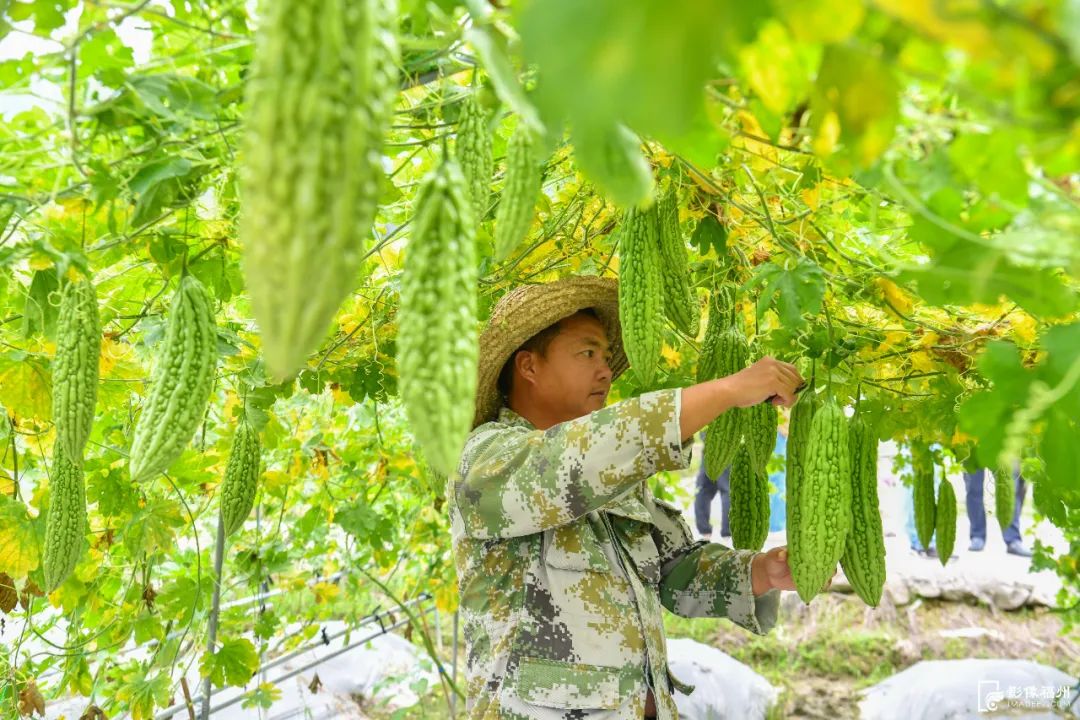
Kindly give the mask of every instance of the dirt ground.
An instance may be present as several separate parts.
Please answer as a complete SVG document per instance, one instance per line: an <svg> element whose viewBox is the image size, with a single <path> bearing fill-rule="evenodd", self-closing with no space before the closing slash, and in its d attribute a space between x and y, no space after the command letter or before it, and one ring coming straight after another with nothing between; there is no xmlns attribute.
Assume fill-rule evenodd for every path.
<svg viewBox="0 0 1080 720"><path fill-rule="evenodd" d="M729 624L720 622L696 639L717 646L753 668L781 690L781 698L772 716L779 718L858 718L859 691L924 659L1009 658L1034 660L1080 677L1080 630L1063 637L1061 620L1047 608L1032 608L1011 612L995 611L985 606L933 600L919 600L906 607L867 608L856 596L835 593L817 598L810 606L788 603L782 620L770 635L758 639ZM673 635L683 628L670 628Z"/></svg>

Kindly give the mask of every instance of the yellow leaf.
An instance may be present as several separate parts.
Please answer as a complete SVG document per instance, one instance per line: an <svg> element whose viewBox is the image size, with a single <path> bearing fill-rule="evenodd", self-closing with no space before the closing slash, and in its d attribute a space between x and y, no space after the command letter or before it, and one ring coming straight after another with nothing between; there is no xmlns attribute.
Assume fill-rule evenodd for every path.
<svg viewBox="0 0 1080 720"><path fill-rule="evenodd" d="M764 143L745 136L739 136L732 141L733 146L746 148L747 152L770 163L778 163L778 150L770 143ZM745 134L763 138L768 136L758 120L751 112L745 110L738 112L738 118L742 130Z"/></svg>
<svg viewBox="0 0 1080 720"><path fill-rule="evenodd" d="M17 419L26 419L47 420L51 419L51 385L48 373L41 364L29 357L18 361L4 360L0 368L0 403Z"/></svg>
<svg viewBox="0 0 1080 720"><path fill-rule="evenodd" d="M278 495L286 487L292 483L292 477L287 473L280 470L267 470L262 475L260 481L265 491L273 495Z"/></svg>
<svg viewBox="0 0 1080 720"><path fill-rule="evenodd" d="M904 315L909 315L914 307L906 292L889 279L884 277L877 277L875 282L888 304Z"/></svg>
<svg viewBox="0 0 1080 720"><path fill-rule="evenodd" d="M928 352L924 350L919 351L911 354L909 358L913 367L922 372L927 372L935 370L935 365Z"/></svg>
<svg viewBox="0 0 1080 720"><path fill-rule="evenodd" d="M440 587L434 592L436 607L441 611L447 613L452 613L457 609L458 603L458 597L457 588L452 584L445 584Z"/></svg>
<svg viewBox="0 0 1080 720"><path fill-rule="evenodd" d="M32 522L24 504L5 497L0 502L0 573L5 573L14 578L21 578L38 566L40 556Z"/></svg>
<svg viewBox="0 0 1080 720"><path fill-rule="evenodd" d="M662 356L667 363L674 368L678 368L681 364L681 354L679 351L665 343L664 342L661 352Z"/></svg>
<svg viewBox="0 0 1080 720"><path fill-rule="evenodd" d="M1034 343L1037 336L1037 325L1035 319L1030 315L1022 311L1017 311L1014 315L1010 317L1009 324L1016 338L1024 344L1029 345Z"/></svg>
<svg viewBox="0 0 1080 720"><path fill-rule="evenodd" d="M332 600L339 596L340 592L340 588L335 584L327 582L320 582L311 587L315 595L315 600L317 604Z"/></svg>
<svg viewBox="0 0 1080 720"><path fill-rule="evenodd" d="M350 395L338 385L331 388L331 394L336 405L337 404L351 405L355 403Z"/></svg>
<svg viewBox="0 0 1080 720"><path fill-rule="evenodd" d="M817 133L812 142L813 151L819 157L828 157L834 152L840 136L841 130L839 117L835 111L830 110L823 118Z"/></svg>
<svg viewBox="0 0 1080 720"><path fill-rule="evenodd" d="M906 331L895 330L895 331L886 331L884 340L880 343L876 349L877 352L885 352L907 339L910 334Z"/></svg>
<svg viewBox="0 0 1080 720"><path fill-rule="evenodd" d="M917 347L928 348L937 344L940 338L936 332L932 331L928 331L922 336L916 344Z"/></svg>
<svg viewBox="0 0 1080 720"><path fill-rule="evenodd" d="M235 417L233 413L234 409L240 404L240 399L236 393L230 390L226 394L222 415L225 419L231 419Z"/></svg>
<svg viewBox="0 0 1080 720"><path fill-rule="evenodd" d="M975 438L957 429L951 439L950 444L954 447L974 440Z"/></svg>

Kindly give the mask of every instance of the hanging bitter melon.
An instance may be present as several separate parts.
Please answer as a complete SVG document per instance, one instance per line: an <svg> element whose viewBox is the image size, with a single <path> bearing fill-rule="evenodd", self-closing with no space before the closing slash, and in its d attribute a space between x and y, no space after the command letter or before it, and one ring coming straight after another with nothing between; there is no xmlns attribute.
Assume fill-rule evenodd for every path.
<svg viewBox="0 0 1080 720"><path fill-rule="evenodd" d="M80 279L65 284L61 292L61 300L57 328L57 343L53 371L53 388L52 409L57 431L57 442L63 445L66 457L81 467L84 448L90 433L95 414L101 345L102 340L96 294L90 280Z"/></svg>
<svg viewBox="0 0 1080 720"><path fill-rule="evenodd" d="M856 412L849 423L849 439L851 462L852 506L852 526L841 561L844 572L853 589L866 604L876 607L880 600L885 581L885 552L884 537L877 490L877 429L865 419L864 414Z"/></svg>
<svg viewBox="0 0 1080 720"><path fill-rule="evenodd" d="M619 230L619 311L623 345L632 371L641 385L648 386L652 383L661 356L663 327L662 320L663 290L657 233L657 206L653 204L643 209L634 207L624 213Z"/></svg>
<svg viewBox="0 0 1080 720"><path fill-rule="evenodd" d="M663 269L664 309L667 316L678 328L691 337L696 337L699 331L700 313L691 276L686 245L679 225L677 195L673 187L659 197L658 218L659 223L657 235L660 246L660 257Z"/></svg>
<svg viewBox="0 0 1080 720"><path fill-rule="evenodd" d="M235 432L225 472L221 493L221 513L226 538L240 528L250 513L257 490L260 466L260 446L257 434L246 419L240 422Z"/></svg>
<svg viewBox="0 0 1080 720"><path fill-rule="evenodd" d="M268 374L276 381L287 380L322 343L343 300L353 291L359 281L372 232L373 219L384 178L382 149L398 88L397 0L353 0L349 2L292 2L269 0L261 2L252 63L246 80L245 134L239 169L242 208L239 227L245 282L260 335Z"/></svg>
<svg viewBox="0 0 1080 720"><path fill-rule="evenodd" d="M201 283L191 275L183 277L171 303L165 337L160 343L149 393L135 427L130 456L130 473L134 481L146 480L165 470L181 453L192 438L204 416L212 388L217 357L217 337L208 296Z"/></svg>
<svg viewBox="0 0 1080 720"><path fill-rule="evenodd" d="M798 544L789 550L792 573L800 597L807 602L823 589L834 573L845 548L852 521L851 503L852 499L850 460L847 420L836 399L829 399L814 413L809 435L804 472L799 487L800 518Z"/></svg>
<svg viewBox="0 0 1080 720"><path fill-rule="evenodd" d="M769 496L769 480L765 473L754 468L747 446L744 442L735 454L729 477L730 487L730 504L729 518L733 547L740 549L761 550L765 543L769 530L770 503Z"/></svg>
<svg viewBox="0 0 1080 720"><path fill-rule="evenodd" d="M77 565L84 548L84 537L87 521L83 469L68 458L62 445L58 441L54 446L54 450L50 481L50 502L47 515L42 562L46 593L51 592L61 585Z"/></svg>
<svg viewBox="0 0 1080 720"><path fill-rule="evenodd" d="M400 294L397 347L400 394L411 428L432 467L445 476L456 470L459 456L473 419L478 367L476 315L477 305L477 265L475 259L475 225L472 204L466 196L464 179L456 161L446 157L428 176L418 192L412 234L407 245Z"/></svg>

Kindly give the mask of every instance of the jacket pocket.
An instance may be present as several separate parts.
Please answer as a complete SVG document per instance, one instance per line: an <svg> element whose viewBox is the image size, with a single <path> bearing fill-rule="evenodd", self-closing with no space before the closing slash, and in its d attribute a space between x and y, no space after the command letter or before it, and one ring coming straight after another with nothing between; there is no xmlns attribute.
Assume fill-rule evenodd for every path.
<svg viewBox="0 0 1080 720"><path fill-rule="evenodd" d="M610 572L611 568L600 541L587 519L583 518L576 522L546 530L543 535L544 547L544 564L554 568L579 571Z"/></svg>
<svg viewBox="0 0 1080 720"><path fill-rule="evenodd" d="M615 668L527 657L523 657L519 662L514 682L514 690L519 698L528 703L545 707L573 709L614 709L620 706L620 670Z"/></svg>

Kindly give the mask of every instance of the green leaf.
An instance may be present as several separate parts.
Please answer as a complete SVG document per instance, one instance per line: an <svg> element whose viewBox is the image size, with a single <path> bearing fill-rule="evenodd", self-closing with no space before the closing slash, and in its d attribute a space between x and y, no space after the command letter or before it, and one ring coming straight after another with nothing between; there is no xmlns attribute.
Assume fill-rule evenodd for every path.
<svg viewBox="0 0 1080 720"><path fill-rule="evenodd" d="M820 55L795 42L784 25L772 19L763 25L755 42L743 48L740 54L740 63L750 88L754 91L764 107L781 121L779 117L804 100L811 86L813 68L818 64ZM754 113L761 122L760 113Z"/></svg>
<svg viewBox="0 0 1080 720"><path fill-rule="evenodd" d="M767 9L763 4L720 0L675 0L661 4L648 0L533 0L523 5L518 24L527 61L540 66L539 101L546 116L567 117L572 123L606 128L619 121L645 134L666 137L680 137L689 130L689 121L701 110L705 82L716 75L715 62L722 51L733 57L739 46L752 38Z"/></svg>
<svg viewBox="0 0 1080 720"><path fill-rule="evenodd" d="M272 683L267 682L258 685L257 687L247 694L241 704L242 708L251 708L256 707L268 710L277 701L282 697L282 690Z"/></svg>
<svg viewBox="0 0 1080 720"><path fill-rule="evenodd" d="M251 641L245 638L234 638L225 641L216 652L204 652L200 662L200 673L205 677L209 677L214 685L221 687L228 685L241 686L248 682L259 666L259 657Z"/></svg>
<svg viewBox="0 0 1080 720"><path fill-rule="evenodd" d="M0 495L0 573L5 573L15 579L23 578L40 564L40 549L32 520L24 504L4 495Z"/></svg>
<svg viewBox="0 0 1080 720"><path fill-rule="evenodd" d="M181 180L189 176L193 168L191 161L181 157L173 157L150 162L143 166L128 183L129 187L138 197L132 219L132 225L139 226L158 216L164 208L168 206L177 198L181 185Z"/></svg>
<svg viewBox="0 0 1080 720"><path fill-rule="evenodd" d="M718 257L722 258L726 256L727 248L726 244L727 236L727 231L723 224L712 214L706 214L698 223L690 239L690 243L704 256L711 249L715 251Z"/></svg>
<svg viewBox="0 0 1080 720"><path fill-rule="evenodd" d="M51 338L55 333L55 327L59 309L59 297L57 293L59 286L59 281L56 269L52 267L44 270L39 270L34 273L30 288L25 300L23 321L24 337L28 338L41 333Z"/></svg>
<svg viewBox="0 0 1080 720"><path fill-rule="evenodd" d="M1007 424L1013 413L1026 401L1034 374L1022 367L1019 350L1013 344L1003 341L995 341L987 345L977 364L979 372L991 385L990 389L975 393L963 402L958 411L958 426L964 432L978 439L975 451L983 467L994 467L1001 450Z"/></svg>
<svg viewBox="0 0 1080 720"><path fill-rule="evenodd" d="M170 681L168 672L157 670L151 666L134 661L117 670L121 681L117 688L116 694L119 699L126 702L134 720L152 720L154 708L168 705L170 694Z"/></svg>
<svg viewBox="0 0 1080 720"><path fill-rule="evenodd" d="M8 7L8 12L12 20L25 20L33 18L35 31L37 35L48 36L52 30L62 27L65 21L64 16L65 11L71 7L71 3L58 0L35 0L31 2L14 2Z"/></svg>
<svg viewBox="0 0 1080 720"><path fill-rule="evenodd" d="M988 134L968 133L959 135L948 148L949 158L958 172L987 196L1001 198L1017 206L1025 206L1028 200L1028 176L1018 152L1026 139L1018 132L1002 130Z"/></svg>
<svg viewBox="0 0 1080 720"><path fill-rule="evenodd" d="M1034 315L1044 317L1061 317L1073 311L1077 305L1077 298L1053 270L1021 267L1008 260L1001 252L952 236L955 241L946 251L936 255L928 266L907 268L900 275L900 282L912 281L917 283L920 296L929 303L939 305L966 305L974 303L995 304L1004 295Z"/></svg>
<svg viewBox="0 0 1080 720"><path fill-rule="evenodd" d="M525 122L537 132L543 134L545 130L536 110L526 96L518 80L509 58L501 45L493 35L494 31L491 27L476 27L466 31L465 38L475 49L480 60L486 70L499 97L506 104Z"/></svg>
<svg viewBox="0 0 1080 720"><path fill-rule="evenodd" d="M886 149L892 140L899 117L899 84L890 68L875 54L855 47L832 45L824 53L811 99L812 124L815 135L815 151L824 158L835 152L832 164L840 169L870 166ZM834 122L839 127L838 146L833 145Z"/></svg>
<svg viewBox="0 0 1080 720"><path fill-rule="evenodd" d="M1039 452L1045 463L1045 475L1037 480L1042 489L1043 510L1064 520L1065 508L1080 509L1080 487L1075 482L1077 468L1080 468L1080 442L1076 442L1080 434L1080 429L1077 425L1074 416L1059 408L1055 408L1046 415L1043 434L1039 444Z"/></svg>
<svg viewBox="0 0 1080 720"><path fill-rule="evenodd" d="M117 88L123 84L126 76L125 70L134 65L133 51L123 43L112 28L106 28L91 35L79 45L79 74L92 75L108 87Z"/></svg>
<svg viewBox="0 0 1080 720"><path fill-rule="evenodd" d="M214 120L218 109L215 89L201 81L191 77L172 73L163 73L132 78L127 84L149 110L158 116L188 124L192 119L207 120Z"/></svg>
<svg viewBox="0 0 1080 720"><path fill-rule="evenodd" d="M596 186L616 204L624 208L640 205L652 198L654 186L652 172L641 150L638 137L624 126L595 127L576 125L572 130L575 158L580 169Z"/></svg>
<svg viewBox="0 0 1080 720"><path fill-rule="evenodd" d="M135 558L143 552L150 554L163 550L174 550L176 530L187 523L177 502L164 498L154 498L134 514L122 532L123 542L128 551Z"/></svg>
<svg viewBox="0 0 1080 720"><path fill-rule="evenodd" d="M764 263L758 266L753 277L749 283L749 287L761 287L757 307L759 318L774 299L776 308L782 323L789 328L796 328L803 325L803 314L815 314L820 311L825 289L825 280L823 271L817 264L800 258L795 266L789 269L773 263Z"/></svg>
<svg viewBox="0 0 1080 720"><path fill-rule="evenodd" d="M794 36L800 40L814 42L841 42L848 39L859 27L865 16L865 6L859 3L853 3L848 0L816 0L810 3L803 0L775 0L775 6Z"/></svg>

